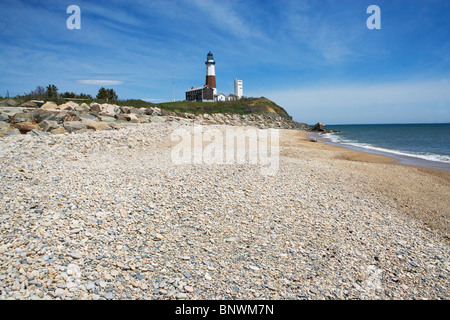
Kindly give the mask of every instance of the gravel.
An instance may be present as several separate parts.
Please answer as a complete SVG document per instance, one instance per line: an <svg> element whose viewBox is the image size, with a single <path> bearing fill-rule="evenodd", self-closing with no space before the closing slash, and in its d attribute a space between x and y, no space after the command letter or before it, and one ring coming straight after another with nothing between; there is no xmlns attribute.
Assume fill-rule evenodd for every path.
<svg viewBox="0 0 450 320"><path fill-rule="evenodd" d="M166 122L130 126L114 131L100 131L38 137L23 135L0 140L0 299L348 299L449 299L450 262L448 241L418 220L412 219L384 198L360 187L366 181L358 171L340 170L335 162L303 156L294 158L281 155L279 172L274 176L262 176L258 165L173 165L170 159L172 126Z"/></svg>

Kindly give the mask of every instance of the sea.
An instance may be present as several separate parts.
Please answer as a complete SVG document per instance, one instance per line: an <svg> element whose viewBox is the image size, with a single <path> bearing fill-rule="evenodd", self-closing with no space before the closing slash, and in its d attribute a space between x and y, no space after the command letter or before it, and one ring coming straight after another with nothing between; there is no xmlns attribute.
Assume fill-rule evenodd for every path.
<svg viewBox="0 0 450 320"><path fill-rule="evenodd" d="M450 171L450 123L445 124L387 124L365 125L327 125L326 128L341 131L338 133L334 133L319 135L318 138L332 144L355 150L384 155L396 158L400 164L415 165L424 167Z"/></svg>

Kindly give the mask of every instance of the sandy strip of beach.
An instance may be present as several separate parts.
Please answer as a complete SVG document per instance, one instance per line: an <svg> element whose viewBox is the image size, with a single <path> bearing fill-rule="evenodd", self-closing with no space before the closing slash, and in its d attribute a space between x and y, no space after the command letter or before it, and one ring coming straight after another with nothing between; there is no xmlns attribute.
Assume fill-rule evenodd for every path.
<svg viewBox="0 0 450 320"><path fill-rule="evenodd" d="M0 139L0 299L335 299L449 299L450 260L449 255L449 173L395 164L393 159L344 149L320 142L314 143L302 132L280 130L280 149L279 169L274 176L263 176L259 164L174 164L170 155L175 143L169 140L175 126L152 123L127 127L116 131L101 131L39 138L23 136Z"/></svg>

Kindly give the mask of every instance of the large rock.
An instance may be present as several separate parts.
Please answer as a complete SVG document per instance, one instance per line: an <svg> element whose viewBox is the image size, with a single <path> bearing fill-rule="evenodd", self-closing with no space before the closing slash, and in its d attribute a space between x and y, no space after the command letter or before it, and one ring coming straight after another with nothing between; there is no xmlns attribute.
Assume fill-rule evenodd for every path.
<svg viewBox="0 0 450 320"><path fill-rule="evenodd" d="M14 126L23 134L33 130L37 130L41 131L41 129L39 125L33 122L30 121L26 122L18 123Z"/></svg>
<svg viewBox="0 0 450 320"><path fill-rule="evenodd" d="M40 109L49 110L59 110L58 107L59 106L55 103L50 101L51 102L47 102L39 108L42 108Z"/></svg>
<svg viewBox="0 0 450 320"><path fill-rule="evenodd" d="M32 120L32 115L29 113L16 113L12 118L12 122L15 123L27 122Z"/></svg>
<svg viewBox="0 0 450 320"><path fill-rule="evenodd" d="M32 115L35 119L37 123L39 123L45 120L56 120L56 118L53 112L48 110L42 109L36 109L31 112Z"/></svg>
<svg viewBox="0 0 450 320"><path fill-rule="evenodd" d="M73 109L71 110L75 110L80 107L80 105L72 101L70 101L65 104L69 106Z"/></svg>
<svg viewBox="0 0 450 320"><path fill-rule="evenodd" d="M109 116L103 116L100 115L97 117L100 121L110 123L116 122L116 118Z"/></svg>
<svg viewBox="0 0 450 320"><path fill-rule="evenodd" d="M67 121L64 123L64 127L66 131L70 133L75 132L81 130L87 129L86 125L83 123L79 121Z"/></svg>
<svg viewBox="0 0 450 320"><path fill-rule="evenodd" d="M107 107L105 108L104 109L104 105L100 105L102 106L102 110L99 114L101 115L114 116L117 114L119 114L122 112L120 108L116 106L109 104L105 106Z"/></svg>
<svg viewBox="0 0 450 320"><path fill-rule="evenodd" d="M37 137L44 137L49 135L49 133L46 133L39 130L35 130L35 129L30 131L26 134L29 135Z"/></svg>
<svg viewBox="0 0 450 320"><path fill-rule="evenodd" d="M317 124L313 126L312 131L319 132L324 132L326 131L325 126L325 124L321 123L317 123Z"/></svg>
<svg viewBox="0 0 450 320"><path fill-rule="evenodd" d="M47 132L51 131L55 129L61 128L61 124L60 126L56 121L45 120L39 123L40 128L41 126L42 131Z"/></svg>
<svg viewBox="0 0 450 320"><path fill-rule="evenodd" d="M55 129L54 129L49 132L52 134L63 134L68 132L62 127L59 128Z"/></svg>
<svg viewBox="0 0 450 320"><path fill-rule="evenodd" d="M0 101L0 106L10 107L14 107L18 105L18 102L14 101L16 100L10 99L5 99L7 100Z"/></svg>
<svg viewBox="0 0 450 320"><path fill-rule="evenodd" d="M5 137L17 135L20 135L20 131L18 129L11 127L8 123L4 122L0 122L0 137Z"/></svg>
<svg viewBox="0 0 450 320"><path fill-rule="evenodd" d="M88 114L78 114L78 116L81 121L92 122L98 122L98 118L92 115Z"/></svg>
<svg viewBox="0 0 450 320"><path fill-rule="evenodd" d="M0 122L9 122L9 116L6 114L0 113Z"/></svg>
<svg viewBox="0 0 450 320"><path fill-rule="evenodd" d="M10 117L12 117L16 114L19 113L23 113L24 109L19 107L0 107L0 112L4 114L6 114Z"/></svg>
<svg viewBox="0 0 450 320"><path fill-rule="evenodd" d="M29 102L22 103L20 106L20 107L25 108L39 108L38 104L32 101L27 101Z"/></svg>
<svg viewBox="0 0 450 320"><path fill-rule="evenodd" d="M90 111L90 107L85 103L82 103L81 105L75 108L75 111L82 112Z"/></svg>
<svg viewBox="0 0 450 320"><path fill-rule="evenodd" d="M32 100L29 102L35 103L38 107L38 108L42 107L45 103L44 101L36 100Z"/></svg>
<svg viewBox="0 0 450 320"><path fill-rule="evenodd" d="M105 130L110 130L111 128L107 123L103 122L84 122L84 123L88 129L91 129L96 131Z"/></svg>
<svg viewBox="0 0 450 320"><path fill-rule="evenodd" d="M91 103L90 106L90 110L91 112L95 112L98 113L102 111L102 110L101 106L97 103Z"/></svg>

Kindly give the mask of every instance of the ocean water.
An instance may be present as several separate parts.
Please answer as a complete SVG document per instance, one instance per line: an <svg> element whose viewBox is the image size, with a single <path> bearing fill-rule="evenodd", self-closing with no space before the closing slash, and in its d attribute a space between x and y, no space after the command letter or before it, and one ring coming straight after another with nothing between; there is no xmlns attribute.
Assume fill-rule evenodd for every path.
<svg viewBox="0 0 450 320"><path fill-rule="evenodd" d="M321 137L325 140L332 143L358 150L391 156L401 160L400 163L422 165L422 166L450 170L450 124L391 124L387 125L330 125L325 128L342 131L340 133L326 134Z"/></svg>

